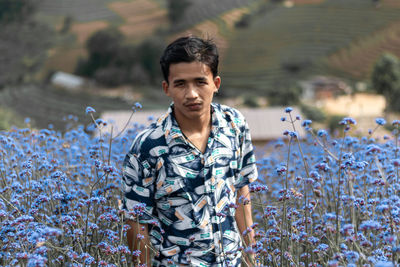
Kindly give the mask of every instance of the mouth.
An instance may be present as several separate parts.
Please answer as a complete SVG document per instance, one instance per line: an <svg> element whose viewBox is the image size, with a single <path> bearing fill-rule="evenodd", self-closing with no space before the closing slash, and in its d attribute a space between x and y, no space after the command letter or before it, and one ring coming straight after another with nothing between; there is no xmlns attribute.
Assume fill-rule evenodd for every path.
<svg viewBox="0 0 400 267"><path fill-rule="evenodd" d="M200 110L202 105L201 103L192 103L188 104L185 104L185 105L189 110L194 111Z"/></svg>

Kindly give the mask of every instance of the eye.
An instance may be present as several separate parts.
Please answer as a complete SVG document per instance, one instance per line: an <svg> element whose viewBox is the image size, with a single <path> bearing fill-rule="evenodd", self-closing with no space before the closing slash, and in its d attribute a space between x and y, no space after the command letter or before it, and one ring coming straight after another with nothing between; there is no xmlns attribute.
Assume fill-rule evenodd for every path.
<svg viewBox="0 0 400 267"><path fill-rule="evenodd" d="M207 83L207 82L203 80L200 80L196 82L201 85L206 85Z"/></svg>
<svg viewBox="0 0 400 267"><path fill-rule="evenodd" d="M176 84L175 82L175 87L183 87L184 86L184 82L177 82Z"/></svg>

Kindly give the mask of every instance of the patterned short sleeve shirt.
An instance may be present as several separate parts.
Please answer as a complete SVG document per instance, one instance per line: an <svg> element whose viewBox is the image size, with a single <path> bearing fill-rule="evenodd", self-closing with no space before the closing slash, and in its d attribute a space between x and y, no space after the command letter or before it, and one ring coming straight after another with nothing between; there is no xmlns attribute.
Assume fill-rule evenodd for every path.
<svg viewBox="0 0 400 267"><path fill-rule="evenodd" d="M257 170L248 126L243 117L237 110L226 106L212 103L212 126L205 153L201 152L187 140L181 131L173 115L173 103L168 112L136 137L124 162L122 190L124 194L123 208L129 218L129 211L139 203L144 203L146 207L144 213L139 218L139 223L149 223L150 240L159 253L153 260L152 266L239 266L241 255L240 249L241 243L240 234L234 218L237 190L257 179Z"/></svg>

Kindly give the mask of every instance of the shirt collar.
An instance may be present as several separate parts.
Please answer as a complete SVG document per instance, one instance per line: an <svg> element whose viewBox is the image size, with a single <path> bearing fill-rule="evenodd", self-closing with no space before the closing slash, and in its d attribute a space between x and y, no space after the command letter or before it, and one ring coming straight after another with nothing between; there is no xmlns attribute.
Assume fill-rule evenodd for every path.
<svg viewBox="0 0 400 267"><path fill-rule="evenodd" d="M180 129L178 123L175 118L173 114L174 103L172 102L169 107L166 113L158 119L157 124L158 126L162 126L167 143L169 143L173 140L179 139L184 140L183 134ZM223 112L220 105L215 103L211 103L211 110L212 132L216 133L220 128L229 127L226 116Z"/></svg>
<svg viewBox="0 0 400 267"><path fill-rule="evenodd" d="M213 103L211 104L212 112L212 126L216 128L221 128L228 127L228 123L227 120L225 112L224 114L223 112L220 104Z"/></svg>

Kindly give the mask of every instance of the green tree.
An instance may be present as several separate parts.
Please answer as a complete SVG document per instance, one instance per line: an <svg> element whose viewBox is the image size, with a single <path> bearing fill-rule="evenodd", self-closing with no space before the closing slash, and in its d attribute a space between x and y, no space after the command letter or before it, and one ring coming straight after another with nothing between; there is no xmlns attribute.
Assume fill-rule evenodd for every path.
<svg viewBox="0 0 400 267"><path fill-rule="evenodd" d="M76 73L82 75L92 77L98 69L107 67L110 65L112 65L117 58L123 44L124 39L124 35L117 29L112 28L108 28L96 32L87 40L86 46L89 56L87 61L81 60L78 64L76 71Z"/></svg>
<svg viewBox="0 0 400 267"><path fill-rule="evenodd" d="M72 23L73 23L73 17L69 15L68 14L65 18L64 16L63 24L59 32L62 34L64 34L70 31Z"/></svg>
<svg viewBox="0 0 400 267"><path fill-rule="evenodd" d="M110 29L101 30L92 35L88 41L86 47L89 55L87 59L80 59L77 65L75 72L81 75L94 78L98 82L104 85L112 87L133 82L137 84L157 83L160 81L159 58L165 45L164 41L160 38L154 37L145 40L137 46L125 43L124 35L116 29L108 28Z"/></svg>
<svg viewBox="0 0 400 267"><path fill-rule="evenodd" d="M273 87L272 87L267 91L267 95L268 101L271 106L294 105L298 104L302 91L302 89L294 84L287 81L277 81L279 82L275 82Z"/></svg>
<svg viewBox="0 0 400 267"><path fill-rule="evenodd" d="M246 95L243 99L243 105L247 107L256 108L260 106L258 99L259 99L259 98L253 95Z"/></svg>
<svg viewBox="0 0 400 267"><path fill-rule="evenodd" d="M387 111L400 111L400 63L399 59L395 56L391 54L385 53L376 63L373 70L371 78L372 85L374 89L377 93L381 94L385 97L387 104Z"/></svg>
<svg viewBox="0 0 400 267"><path fill-rule="evenodd" d="M8 23L14 21L21 20L25 20L30 17L30 15L34 12L34 8L35 6L32 0L0 0L0 22L3 23Z"/></svg>
<svg viewBox="0 0 400 267"><path fill-rule="evenodd" d="M329 130L331 134L336 135L340 132L339 130L343 128L343 125L340 125L339 122L345 117L347 116L343 115L333 115L327 117L327 121L326 123Z"/></svg>
<svg viewBox="0 0 400 267"><path fill-rule="evenodd" d="M320 109L314 106L309 105L301 103L300 106L302 114L306 117L305 118L312 120L314 122L321 122L321 123L325 121L327 117L325 113Z"/></svg>
<svg viewBox="0 0 400 267"><path fill-rule="evenodd" d="M24 83L35 79L32 74L38 71L47 57L47 50L51 45L53 32L48 26L36 21L33 15L35 8L35 2L32 0L0 0L0 38L1 42L0 47L0 89L6 86Z"/></svg>
<svg viewBox="0 0 400 267"><path fill-rule="evenodd" d="M161 55L165 45L161 39L157 38L151 38L146 40L137 47L137 53L140 64L150 77L151 82L159 82L159 78L161 77L159 64L160 56Z"/></svg>
<svg viewBox="0 0 400 267"><path fill-rule="evenodd" d="M168 11L168 16L171 23L174 24L178 23L183 17L186 10L190 5L190 2L187 0L169 0L167 1Z"/></svg>

